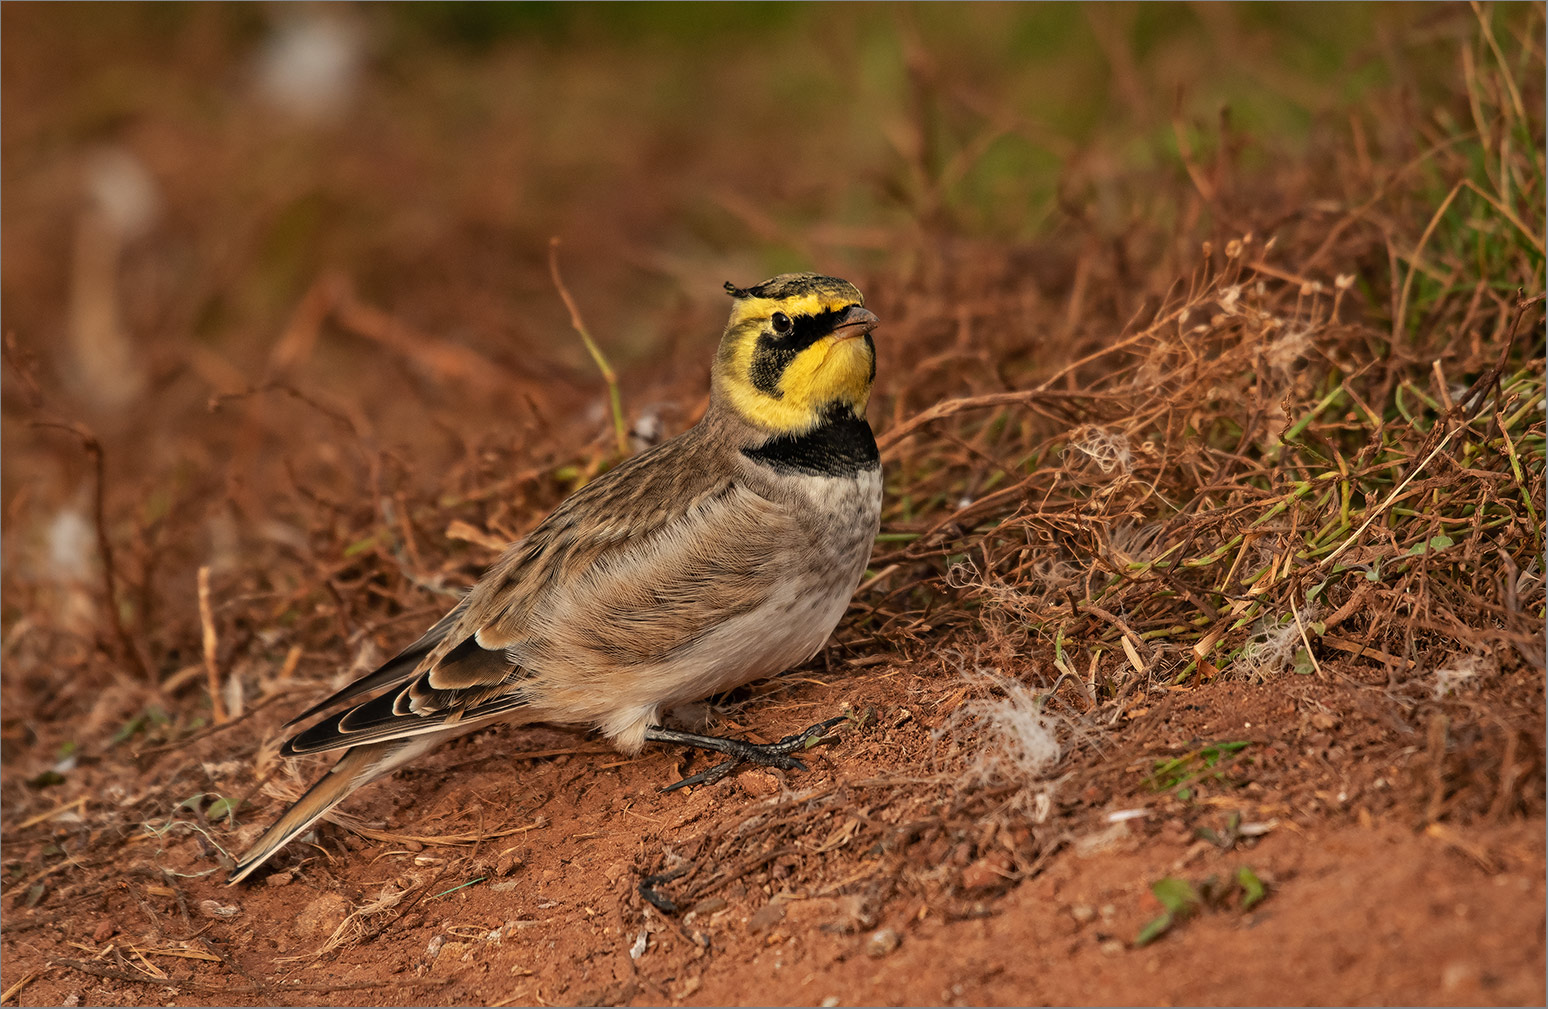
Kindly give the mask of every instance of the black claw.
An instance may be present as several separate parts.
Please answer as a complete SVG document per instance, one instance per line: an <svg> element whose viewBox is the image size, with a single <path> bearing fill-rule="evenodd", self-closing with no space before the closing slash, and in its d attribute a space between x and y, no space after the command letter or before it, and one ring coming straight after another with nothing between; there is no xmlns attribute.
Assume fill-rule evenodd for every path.
<svg viewBox="0 0 1548 1009"><path fill-rule="evenodd" d="M771 746L783 748L778 752L788 752L794 749L803 749L808 748L825 738L829 729L846 720L845 716L839 716L809 727L801 732L786 737Z"/></svg>
<svg viewBox="0 0 1548 1009"><path fill-rule="evenodd" d="M676 903L655 889L660 884L673 881L687 873L687 868L683 867L675 870L642 878L638 886L638 891L642 897L663 912L674 915L678 909Z"/></svg>
<svg viewBox="0 0 1548 1009"><path fill-rule="evenodd" d="M694 746L727 754L729 758L707 769L661 789L667 792L694 785L715 783L726 777L735 767L744 762L790 770L806 770L806 764L798 758L789 755L792 751L805 750L825 738L829 729L846 719L843 715L809 727L802 731L785 737L774 743L756 744L745 741L680 732L655 726L647 730L647 740Z"/></svg>
<svg viewBox="0 0 1548 1009"><path fill-rule="evenodd" d="M660 791L664 793L674 791L684 787L694 786L702 784L712 784L721 780L729 774L741 761L733 758L714 765L703 771L684 778L670 785L662 787Z"/></svg>

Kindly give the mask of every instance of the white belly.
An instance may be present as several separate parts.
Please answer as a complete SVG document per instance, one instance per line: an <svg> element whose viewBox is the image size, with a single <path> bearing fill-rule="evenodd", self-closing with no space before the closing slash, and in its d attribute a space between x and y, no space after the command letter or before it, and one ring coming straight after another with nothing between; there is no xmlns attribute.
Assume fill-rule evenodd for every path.
<svg viewBox="0 0 1548 1009"><path fill-rule="evenodd" d="M808 660L820 651L843 615L863 575L879 525L882 486L879 470L851 478L802 477L816 523L806 566L778 586L766 602L751 611L733 617L660 666L638 677L642 695L621 697L599 725L622 750L631 751L642 745L645 728L659 722L660 711L781 672Z"/></svg>

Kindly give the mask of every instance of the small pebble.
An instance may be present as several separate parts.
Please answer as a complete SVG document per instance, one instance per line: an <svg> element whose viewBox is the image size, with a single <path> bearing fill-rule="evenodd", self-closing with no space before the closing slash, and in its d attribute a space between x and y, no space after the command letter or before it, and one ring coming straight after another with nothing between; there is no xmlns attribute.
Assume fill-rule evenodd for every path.
<svg viewBox="0 0 1548 1009"><path fill-rule="evenodd" d="M293 872L289 871L274 872L265 878L265 884L270 887L282 887L290 884L294 878Z"/></svg>
<svg viewBox="0 0 1548 1009"><path fill-rule="evenodd" d="M757 933L771 928L783 920L787 911L783 901L771 901L750 916L747 922L747 927L750 932Z"/></svg>
<svg viewBox="0 0 1548 1009"><path fill-rule="evenodd" d="M886 956L898 948L901 942L901 937L898 932L890 928L883 928L872 933L869 937L866 944L866 952L868 956L879 959Z"/></svg>
<svg viewBox="0 0 1548 1009"><path fill-rule="evenodd" d="M738 783L745 792L755 798L763 798L778 794L782 788L780 779L772 773L766 770L755 770L746 772L739 776Z"/></svg>
<svg viewBox="0 0 1548 1009"><path fill-rule="evenodd" d="M704 899L695 904L689 911L689 915L705 916L721 910L729 905L724 898L713 896Z"/></svg>
<svg viewBox="0 0 1548 1009"><path fill-rule="evenodd" d="M1115 939L1110 939L1102 942L1099 948L1102 953L1109 956L1115 956L1123 952L1125 947L1123 943Z"/></svg>
<svg viewBox="0 0 1548 1009"><path fill-rule="evenodd" d="M963 889L970 891L983 891L997 888L1006 883L1009 869L1009 860L1002 855L992 857L980 858L962 870L961 879Z"/></svg>
<svg viewBox="0 0 1548 1009"><path fill-rule="evenodd" d="M1086 904L1075 904L1070 909L1070 913L1076 922L1083 925L1088 923L1094 920L1096 916L1096 909L1090 905Z"/></svg>
<svg viewBox="0 0 1548 1009"><path fill-rule="evenodd" d="M97 925L93 933L92 938L94 942L100 943L104 942L112 936L117 930L116 925L109 919L104 918Z"/></svg>
<svg viewBox="0 0 1548 1009"><path fill-rule="evenodd" d="M1479 980L1480 972L1475 964L1465 961L1453 961L1443 968L1441 976L1441 988L1444 993L1455 993L1461 989L1476 986Z"/></svg>
<svg viewBox="0 0 1548 1009"><path fill-rule="evenodd" d="M351 909L349 902L342 895L335 893L324 893L317 897L299 911L294 914L293 927L298 934L305 936L329 936L345 920Z"/></svg>

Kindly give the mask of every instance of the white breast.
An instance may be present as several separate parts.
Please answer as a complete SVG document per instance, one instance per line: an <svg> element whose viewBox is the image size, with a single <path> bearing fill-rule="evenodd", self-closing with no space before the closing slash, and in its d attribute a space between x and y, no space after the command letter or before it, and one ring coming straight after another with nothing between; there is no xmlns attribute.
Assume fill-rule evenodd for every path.
<svg viewBox="0 0 1548 1009"><path fill-rule="evenodd" d="M646 727L658 723L660 711L784 671L813 657L823 646L842 617L865 570L879 525L882 485L879 469L844 478L797 476L788 478L807 497L812 536L802 551L802 561L763 605L726 621L665 664L639 677L640 695L621 697L599 725L622 750L638 749Z"/></svg>

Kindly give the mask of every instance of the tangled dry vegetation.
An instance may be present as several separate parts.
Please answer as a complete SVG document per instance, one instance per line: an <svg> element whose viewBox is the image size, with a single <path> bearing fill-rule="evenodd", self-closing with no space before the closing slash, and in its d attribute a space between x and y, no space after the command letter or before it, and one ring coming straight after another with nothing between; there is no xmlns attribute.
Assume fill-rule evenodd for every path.
<svg viewBox="0 0 1548 1009"><path fill-rule="evenodd" d="M1540 516L1543 379L1535 348L1541 298L1495 292L1480 278L1425 339L1403 340L1340 316L1355 274L1304 280L1293 261L1275 268L1248 235L1201 265L1181 295L1144 328L1072 362L1033 390L947 402L889 431L883 440L903 471L900 513L887 529L900 545L876 559L882 571L901 572L933 560L954 596L980 605L952 608L966 620L1001 615L1005 633L1032 633L1053 645L1051 663L1086 705L1107 701L1140 683L1277 673L1331 648L1393 669L1431 668L1460 649L1518 649L1527 662L1539 661L1542 590ZM1299 649L1253 647L1290 626ZM877 611L919 583L898 577ZM915 613L886 613L877 630L888 634Z"/></svg>
<svg viewBox="0 0 1548 1009"><path fill-rule="evenodd" d="M705 909L727 883L781 865L863 928L898 894L921 896L964 917L984 913L984 896L1028 876L1069 838L1073 820L1122 789L1101 752L1114 724L1153 696L1216 682L1302 676L1377 689L1404 709L1455 698L1469 681L1510 666L1541 687L1544 612L1543 103L1540 48L1518 75L1477 39L1469 44L1470 88L1454 122L1412 121L1413 149L1383 150L1368 136L1274 170L1242 166L1245 139L1222 123L1213 156L1185 154L1176 186L1157 186L1153 174L1115 183L1137 218L1117 235L1079 217L1044 245L1015 247L928 231L895 271L857 279L886 325L874 418L887 472L887 509L871 570L828 662L855 670L891 663L938 671L927 704L950 715L905 771L821 785L706 818L699 833L642 857L645 899L672 914ZM98 497L93 536L104 549L100 584L63 586L6 565L8 691L36 707L36 746L106 738L97 758L128 742L141 762L200 742L239 719L310 696L381 659L381 640L407 641L545 510L619 458L609 425L556 416L558 395L374 310L337 279L324 277L303 302L271 357L272 382L209 400L209 410L247 412L234 445L209 448L251 457L272 447L274 410L308 418L315 442L271 463L277 493L207 473L179 473L176 492L146 502ZM229 743L222 760L192 760L153 782L114 785L8 877L10 907L69 906L102 892L101 872L48 889L63 866L106 867L119 846L182 831L200 837L211 873L254 801L295 797L303 775L277 758L278 717L269 711L264 735ZM354 412L311 395L287 376L330 326L438 378L515 387L518 432L475 444L443 431L444 470L428 493ZM1456 820L1542 810L1542 725L1512 727L1505 746L1474 747L1485 770L1447 777L1425 815ZM530 828L525 821L386 832L336 815L369 838L469 847ZM8 786L7 840L62 821L39 782ZM373 916L404 913L402 889L345 919L315 955L381 932ZM28 355L8 341L8 390L50 416ZM653 440L660 425L623 378L636 443ZM855 732L898 729L862 701L850 709ZM704 407L696 368L685 381L656 398ZM240 564L219 557L237 528L258 530ZM68 733L48 723L61 710L100 710ZM83 443L100 468L101 449L87 431L54 418ZM1147 212L1164 204L1177 228L1143 227ZM58 686L47 669L91 670ZM116 601L93 623L93 595ZM336 669L341 640L354 668Z"/></svg>

